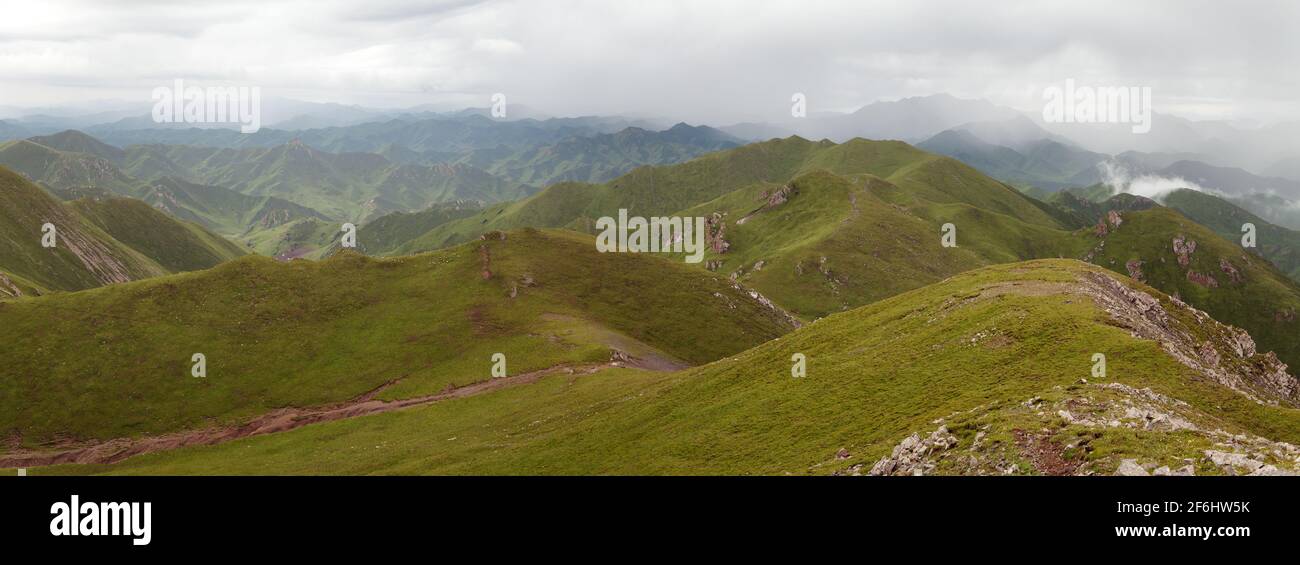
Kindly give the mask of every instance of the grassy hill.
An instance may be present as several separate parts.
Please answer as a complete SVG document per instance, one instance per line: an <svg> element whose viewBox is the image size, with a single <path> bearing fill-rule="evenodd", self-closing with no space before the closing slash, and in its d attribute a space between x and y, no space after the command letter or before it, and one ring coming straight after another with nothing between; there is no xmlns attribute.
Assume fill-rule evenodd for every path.
<svg viewBox="0 0 1300 565"><path fill-rule="evenodd" d="M964 129L952 129L940 133L917 145L921 149L957 159L992 177L1012 184L1033 186L1051 192L1062 188L1095 183L1098 175L1096 165L1106 159L1106 155L1087 151L1050 139L1041 139L1016 149L987 142L972 132Z"/></svg>
<svg viewBox="0 0 1300 565"><path fill-rule="evenodd" d="M483 208L477 202L467 201L455 201L447 203L436 204L424 210L416 212L396 212L382 216L359 227L357 241L358 249L364 253L374 255L384 255L390 253L401 245L445 223L472 215Z"/></svg>
<svg viewBox="0 0 1300 565"><path fill-rule="evenodd" d="M955 161L926 153L901 142L854 140L845 143L813 142L792 136L714 153L678 165L641 167L604 184L558 183L522 201L491 206L474 216L443 225L397 249L399 253L416 252L466 241L488 230L524 227L566 227L588 232L597 217L615 215L620 208L627 208L631 215L651 216L672 214L710 201L739 189L761 183L787 183L799 175L817 171L845 174L870 174L887 179L898 174L898 185L936 203L965 203L987 207L993 212L1017 214L1026 221L1052 227L1060 224L1031 199ZM963 176L967 182L936 186L926 183L951 174Z"/></svg>
<svg viewBox="0 0 1300 565"><path fill-rule="evenodd" d="M619 369L587 375L552 375L530 384L383 414L346 419L214 445L147 454L116 464L33 469L40 473L191 474L1112 474L1126 459L1145 469L1221 475L1294 470L1300 420L1294 379L1276 382L1277 361L1244 348L1241 334L1171 300L1148 287L1072 260L1050 260L983 268L858 309L831 316L785 336L697 368L667 374ZM1107 376L1098 380L1090 372L1095 353L1107 355ZM806 355L807 376L791 377L791 355Z"/></svg>
<svg viewBox="0 0 1300 565"><path fill-rule="evenodd" d="M240 253L233 245L197 226L180 223L138 202L122 200L84 201L73 204L63 203L11 170L0 167L0 269L8 278L22 280L29 291L77 290L161 275L175 271L209 267ZM42 247L42 225L52 223L57 230L56 247Z"/></svg>
<svg viewBox="0 0 1300 565"><path fill-rule="evenodd" d="M172 177L164 177L148 183L140 193L140 198L151 205L178 218L198 223L223 235L242 238L261 231L275 228L293 221L310 218L325 220L325 216L315 210L275 197L246 195L224 187L191 183Z"/></svg>
<svg viewBox="0 0 1300 565"><path fill-rule="evenodd" d="M1244 250L1237 241L1228 240L1170 208L1159 207L1147 210L1123 213L1119 227L1109 222L1103 236L1091 230L1080 235L1095 244L1085 258L1099 265L1132 276L1211 314L1217 319L1248 330L1263 351L1274 351L1288 365L1300 366L1300 344L1294 340L1298 325L1294 314L1300 306L1300 286L1263 259Z"/></svg>
<svg viewBox="0 0 1300 565"><path fill-rule="evenodd" d="M1258 252L1294 280L1300 281L1300 232L1275 225L1221 198L1199 191L1180 189L1165 195L1163 199L1165 205L1178 210L1186 216L1211 229L1229 241L1240 241L1242 234L1241 227L1246 223L1253 223L1256 227L1256 241Z"/></svg>
<svg viewBox="0 0 1300 565"><path fill-rule="evenodd" d="M0 144L0 166L7 167L29 179L54 189L75 190L97 189L123 195L132 194L138 188L139 182L125 174L109 160L92 154L64 151L29 140L19 140Z"/></svg>
<svg viewBox="0 0 1300 565"><path fill-rule="evenodd" d="M132 146L127 148L127 172L136 177L149 180L170 176L197 183L227 187L248 195L279 198L313 209L330 218L357 221L398 210L418 210L435 203L452 200L473 200L495 202L523 197L529 193L527 187L501 179L473 166L444 164L429 166L396 164L375 153L332 153L320 151L296 140L286 144L269 148L230 149L184 146Z"/></svg>
<svg viewBox="0 0 1300 565"><path fill-rule="evenodd" d="M489 380L492 354L505 353L510 375L565 365L607 364L616 358L631 365L668 366L703 363L747 349L792 330L793 320L720 277L666 258L596 252L592 238L570 233L523 230L430 254L383 260L342 252L325 261L280 262L252 255L205 271L68 294L10 301L0 306L0 340L7 348L0 374L0 429L33 448L55 441L107 439L234 423L282 408L340 402L371 392L385 400L439 393L449 387ZM190 377L192 354L206 355L207 378Z"/></svg>
<svg viewBox="0 0 1300 565"><path fill-rule="evenodd" d="M205 269L247 253L241 247L193 223L179 221L139 200L127 198L83 199L69 203L76 212L113 238L154 261L169 272L175 273Z"/></svg>
<svg viewBox="0 0 1300 565"><path fill-rule="evenodd" d="M110 145L82 132L74 130L69 130L50 135L31 137L29 141L64 152L87 154L104 159L115 164L121 164L125 158L125 151L120 148Z"/></svg>
<svg viewBox="0 0 1300 565"><path fill-rule="evenodd" d="M496 175L536 187L544 187L561 181L604 182L623 174L638 166L683 162L705 153L738 146L739 140L718 130L705 126L693 127L682 123L663 131L651 131L639 128L628 128L616 133L572 137L553 143L528 147L524 149L502 151L503 147L475 150L457 161L480 167Z"/></svg>

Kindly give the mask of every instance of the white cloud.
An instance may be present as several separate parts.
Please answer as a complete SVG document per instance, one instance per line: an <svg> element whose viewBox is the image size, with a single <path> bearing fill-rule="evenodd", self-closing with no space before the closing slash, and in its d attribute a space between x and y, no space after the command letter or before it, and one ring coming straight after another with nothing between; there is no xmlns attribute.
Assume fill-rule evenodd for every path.
<svg viewBox="0 0 1300 565"><path fill-rule="evenodd" d="M1294 2L1261 3L1226 11L1219 3L1198 1L973 3L964 1L898 2L876 1L644 0L366 0L125 1L46 0L15 3L0 24L0 105L32 105L95 98L139 96L173 77L255 84L270 94L352 103L412 105L450 100L483 101L492 92L508 92L511 100L561 115L629 111L714 123L787 114L790 92L806 92L810 111L854 108L867 102L942 91L1032 110L1039 106L1042 88L1070 77L1085 81L1153 86L1157 112L1166 106L1196 118L1298 119L1300 43L1291 38L1300 10Z"/></svg>

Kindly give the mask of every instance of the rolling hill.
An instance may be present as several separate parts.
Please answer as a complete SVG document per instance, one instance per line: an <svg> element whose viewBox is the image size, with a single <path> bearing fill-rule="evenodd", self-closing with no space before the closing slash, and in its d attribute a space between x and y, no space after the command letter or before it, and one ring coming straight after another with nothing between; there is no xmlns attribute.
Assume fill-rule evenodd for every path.
<svg viewBox="0 0 1300 565"><path fill-rule="evenodd" d="M705 153L739 146L739 140L718 130L705 126L694 127L680 123L667 130L651 131L639 128L629 128L616 133L571 137L557 142L514 151L496 148L473 151L457 161L480 167L498 176L539 188L563 181L605 182L643 165L657 165L683 162Z"/></svg>
<svg viewBox="0 0 1300 565"><path fill-rule="evenodd" d="M109 465L71 465L33 469L36 474L793 474L797 475L866 474L1272 474L1296 472L1300 424L1296 383L1271 356L1256 352L1248 336L1146 286L1078 261L1048 260L983 268L864 307L829 317L761 345L696 368L667 373L613 368L589 374L552 374L523 385L211 445L156 451ZM806 376L792 379L791 360L796 353L806 356ZM1106 355L1106 376L1091 374L1096 354Z"/></svg>
<svg viewBox="0 0 1300 565"><path fill-rule="evenodd" d="M662 369L708 362L743 350L791 331L796 321L721 277L662 258L596 252L591 238L572 233L528 230L503 234L435 253L381 261L343 252L323 261L280 262L253 255L200 272L74 293L10 301L0 307L0 342L6 343L6 361L0 371L0 427L28 448L191 430L277 414L280 409L343 402L358 398L392 400L434 395L451 388L490 381L493 354L505 354L509 376L544 370L582 370L614 364ZM191 378L192 354L206 355L207 378Z"/></svg>
<svg viewBox="0 0 1300 565"><path fill-rule="evenodd" d="M1176 209L1189 218L1213 230L1228 241L1240 241L1242 234L1241 228L1246 223L1255 224L1257 232L1256 242L1259 255L1270 261L1281 271L1296 281L1300 281L1300 232L1275 225L1219 197L1199 191L1180 189L1163 196L1164 205Z"/></svg>
<svg viewBox="0 0 1300 565"><path fill-rule="evenodd" d="M699 205L739 189L759 183L787 183L798 175L821 170L841 174L870 174L886 179L898 173L903 188L942 203L966 202L995 212L1021 214L1027 221L1048 226L1059 225L1037 202L952 160L939 158L900 142L877 142L858 139L842 144L791 137L709 154L677 165L643 167L603 184L559 183L521 201L490 206L474 216L443 225L398 249L401 253L432 249L471 239L486 230L522 227L565 227L589 232L596 218L615 215L620 208L629 210L630 215L652 216L672 214ZM928 175L940 175L953 173L970 177L970 184L938 189L926 185Z"/></svg>
<svg viewBox="0 0 1300 565"><path fill-rule="evenodd" d="M375 153L331 153L315 149L295 139L287 144L269 148L225 149L185 146L132 146L127 149L127 172L133 176L149 180L170 176L183 179L188 182L227 187L247 195L278 198L318 211L326 217L347 221L359 221L393 211L419 210L435 203L452 200L476 200L490 203L527 196L528 187L500 179L478 168L466 165L438 165L428 166L395 164Z"/></svg>

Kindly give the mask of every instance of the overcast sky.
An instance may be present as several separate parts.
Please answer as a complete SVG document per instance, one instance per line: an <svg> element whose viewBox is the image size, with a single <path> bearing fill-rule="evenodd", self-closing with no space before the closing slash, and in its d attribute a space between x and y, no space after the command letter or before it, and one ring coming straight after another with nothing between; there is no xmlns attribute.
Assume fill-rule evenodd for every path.
<svg viewBox="0 0 1300 565"><path fill-rule="evenodd" d="M1300 119L1300 2L1148 1L925 1L593 0L314 0L0 0L0 106L33 106L113 99L138 101L147 112L151 90L181 77L192 83L260 86L264 95L389 107L431 104L487 106L492 92L504 92L510 102L558 115L633 113L715 124L788 115L792 92L805 92L810 110L851 110L872 101L943 92L1034 111L1041 109L1043 88L1074 77L1079 83L1153 87L1156 111L1194 118L1268 122Z"/></svg>

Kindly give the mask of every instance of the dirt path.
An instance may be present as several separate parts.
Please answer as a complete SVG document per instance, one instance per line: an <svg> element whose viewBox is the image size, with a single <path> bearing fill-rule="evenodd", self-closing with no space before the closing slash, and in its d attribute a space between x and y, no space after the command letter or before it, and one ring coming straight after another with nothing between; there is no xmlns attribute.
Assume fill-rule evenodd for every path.
<svg viewBox="0 0 1300 565"><path fill-rule="evenodd" d="M267 413L241 425L173 433L143 438L121 438L55 451L19 451L0 455L0 468L14 467L25 468L64 464L104 464L115 463L136 455L197 445L212 445L246 437L282 432L317 423L386 412L430 404L444 400L468 397L509 387L533 383L546 376L558 374L587 375L610 367L629 366L654 370L653 363L643 366L634 359L622 362L579 365L562 365L528 373L483 381L449 389L438 394L392 401L375 400L377 395L396 381L390 382L345 403L307 408L284 408Z"/></svg>

